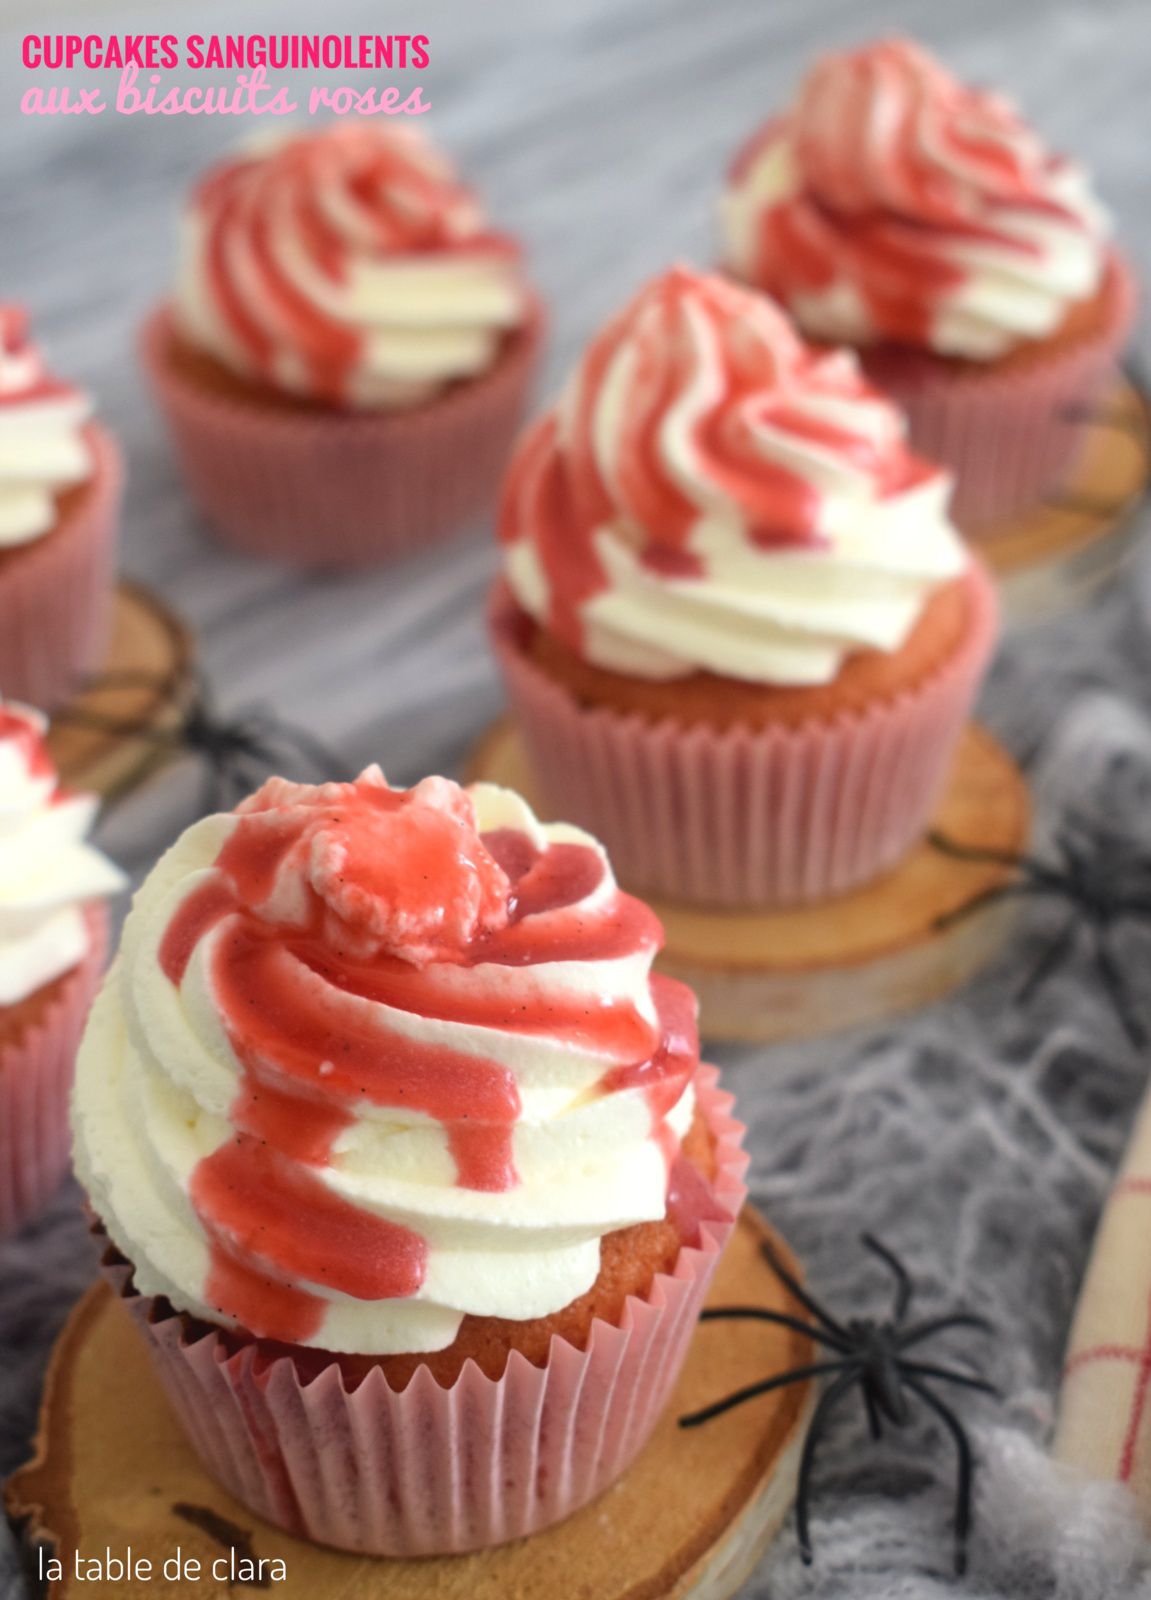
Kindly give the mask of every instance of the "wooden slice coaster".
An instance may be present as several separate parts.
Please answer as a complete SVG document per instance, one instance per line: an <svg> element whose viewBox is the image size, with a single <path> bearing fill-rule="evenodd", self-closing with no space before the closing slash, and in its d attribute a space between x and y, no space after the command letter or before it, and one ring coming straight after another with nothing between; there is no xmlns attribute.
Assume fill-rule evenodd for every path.
<svg viewBox="0 0 1151 1600"><path fill-rule="evenodd" d="M1143 530L1137 513L1151 478L1151 413L1146 396L1124 378L1100 401L1097 420L1091 424L1067 482L1049 502L1042 503L1025 516L983 531L975 543L999 578L1007 622L1014 625L1026 625L1058 617L1083 605L1115 578Z"/></svg>
<svg viewBox="0 0 1151 1600"><path fill-rule="evenodd" d="M778 1529L793 1498L803 1431L811 1405L808 1383L770 1393L695 1430L680 1430L676 1418L772 1374L811 1362L812 1343L803 1335L764 1323L724 1321L699 1325L673 1400L648 1446L622 1480L573 1518L528 1540L473 1555L399 1562L361 1558L298 1541L261 1522L205 1475L171 1414L128 1313L102 1284L81 1301L59 1341L50 1367L35 1460L12 1477L4 1489L8 1513L24 1536L34 1578L55 1553L67 1575L47 1589L54 1600L105 1595L128 1600L183 1594L209 1600L229 1595L229 1551L286 1563L286 1580L268 1585L271 1593L306 1600L387 1595L417 1600L552 1600L578 1592L581 1600L657 1600L668 1596L723 1600L735 1594ZM799 1311L761 1257L765 1238L794 1270L793 1259L757 1213L746 1207L717 1271L709 1300ZM129 1547L158 1573L177 1550L201 1562L201 1581L77 1581L74 1557L123 1556Z"/></svg>
<svg viewBox="0 0 1151 1600"><path fill-rule="evenodd" d="M767 912L700 909L658 900L650 902L663 922L667 942L656 966L690 985L699 996L701 1031L717 1041L766 1042L823 1034L874 1021L926 1004L961 986L993 955L1009 924L1010 913L1003 904L979 910L942 931L936 926L1009 878L1009 867L952 860L925 841L896 869L858 891L820 904ZM1025 780L1010 755L984 730L972 724L962 739L947 788L934 819L934 828L957 843L1013 853L1026 846L1031 808ZM467 776L514 788L546 816L523 745L511 724L501 722L480 742ZM626 862L614 865L626 887Z"/></svg>
<svg viewBox="0 0 1151 1600"><path fill-rule="evenodd" d="M149 589L122 579L115 595L112 634L106 660L94 677L103 682L82 692L51 721L47 744L62 778L69 787L109 796L135 784L166 755L165 749L146 737L127 735L119 730L128 725L150 735L176 727L193 690L193 650L191 636L185 625ZM115 731L95 723L115 724Z"/></svg>

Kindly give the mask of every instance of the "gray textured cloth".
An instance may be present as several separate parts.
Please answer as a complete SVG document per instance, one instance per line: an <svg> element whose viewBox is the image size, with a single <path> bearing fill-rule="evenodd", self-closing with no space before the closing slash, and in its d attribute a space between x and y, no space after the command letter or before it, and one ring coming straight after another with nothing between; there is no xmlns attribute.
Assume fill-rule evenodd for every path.
<svg viewBox="0 0 1151 1600"><path fill-rule="evenodd" d="M1092 1231L1146 1074L1081 962L1021 1010L1014 997L1053 922L1028 911L1009 949L966 993L898 1025L809 1045L720 1054L751 1130L753 1196L803 1256L816 1291L842 1310L881 1308L889 1288L855 1237L864 1221L908 1257L929 1312L961 1303L992 1315L1001 1331L984 1358L1009 1401L963 1400L983 1462L971 1575L960 1591L974 1596L1108 1600L1149 1593L1146 1549L1122 1494L1071 1484L1044 1460L1065 1338ZM645 275L675 257L708 258L714 184L733 145L785 93L815 48L896 26L923 35L972 78L1011 83L1042 129L1096 168L1134 254L1145 258L1151 219L1145 200L1144 0L937 3L933 0L878 0L863 19L850 0L630 0L493 0L399 0L385 26L429 32L434 132L457 148L502 220L525 235L554 321L548 383L553 385L590 329ZM0 189L5 205L3 293L28 300L61 370L88 383L127 447L131 474L124 565L171 596L200 632L204 662L231 706L267 698L328 737L350 764L378 758L397 782L454 766L500 702L477 611L492 559L489 529L393 570L350 580L307 580L224 553L206 540L186 502L128 356L134 324L168 279L175 195L239 130L226 119L19 119L18 33L50 23L52 7L11 0L0 23ZM1151 779L1151 575L1145 569L1099 607L1006 649L984 699L990 722L1034 772L1044 828L1070 803L1102 809L1134 830L1146 830ZM950 1591L951 1443L926 1419L873 1447L852 1404L827 1436L815 1481L816 1568L801 1569L789 1527L746 1592L763 1599L915 1600ZM49 1344L93 1267L71 1186L22 1238L0 1248L0 1471L25 1456ZM182 763L106 819L103 842L138 873L188 819L196 773ZM314 8L240 4L98 7L99 28L315 27ZM340 7L340 31L384 26L378 7L352 0ZM0 1530L0 1597L21 1593ZM983 1354L974 1335L943 1344L953 1356ZM1148 957L1135 935L1126 953L1137 975Z"/></svg>

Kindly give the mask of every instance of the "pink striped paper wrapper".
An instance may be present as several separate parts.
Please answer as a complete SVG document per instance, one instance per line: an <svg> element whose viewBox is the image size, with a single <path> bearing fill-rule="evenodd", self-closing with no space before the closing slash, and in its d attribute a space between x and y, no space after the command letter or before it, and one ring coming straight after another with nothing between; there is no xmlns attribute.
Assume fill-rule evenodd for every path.
<svg viewBox="0 0 1151 1600"><path fill-rule="evenodd" d="M45 1204L59 1184L68 1165L70 1146L69 1103L75 1056L90 1005L99 984L107 951L108 919L104 906L91 906L85 913L91 939L87 955L60 985L59 993L33 1026L0 1047L0 1239L13 1234Z"/></svg>
<svg viewBox="0 0 1151 1600"><path fill-rule="evenodd" d="M110 630L113 575L123 476L121 455L111 435L92 424L84 431L94 462L93 474L68 510L63 524L0 560L0 691L4 696L49 711L70 697L85 675L102 664Z"/></svg>
<svg viewBox="0 0 1151 1600"><path fill-rule="evenodd" d="M1000 370L996 363L953 366L939 358L889 346L858 352L870 380L887 393L906 414L911 440L917 452L948 467L956 476L951 512L963 531L973 536L1033 509L1063 481L1083 439L1089 415L1115 371L1133 326L1138 295L1131 270L1115 255L1109 268L1109 318L1094 335L1056 347L1022 367Z"/></svg>
<svg viewBox="0 0 1151 1600"><path fill-rule="evenodd" d="M499 359L489 372L453 386L444 395L410 410L365 413L288 407L210 391L171 359L175 340L171 314L162 306L144 324L140 346L144 370L165 416L189 492L219 536L248 553L306 567L356 567L402 555L456 531L491 502L522 417L538 361L544 326L543 310L535 305L527 325L511 334Z"/></svg>
<svg viewBox="0 0 1151 1600"><path fill-rule="evenodd" d="M913 689L863 710L795 727L713 729L584 705L532 661L522 646L524 619L502 582L496 586L491 618L495 652L547 813L584 828L602 841L621 879L631 889L698 905L770 907L822 900L849 891L896 864L923 835L948 773L950 762L995 644L997 609L993 584L980 562L971 562L972 623L963 646L940 670Z"/></svg>
<svg viewBox="0 0 1151 1600"><path fill-rule="evenodd" d="M658 1274L644 1298L628 1297L619 1326L597 1320L583 1352L556 1336L542 1368L513 1351L503 1377L491 1380L470 1360L452 1386L443 1388L422 1367L402 1392L393 1391L377 1368L349 1393L337 1362L303 1383L290 1356L263 1357L258 1340L234 1349L218 1332L193 1330L166 1302L134 1293L130 1266L115 1250L105 1252L103 1268L134 1314L167 1395L207 1472L257 1515L295 1535L356 1552L402 1557L465 1552L527 1536L570 1515L609 1486L625 1470L647 1440L679 1374L711 1277L745 1197L743 1127L731 1117L732 1097L718 1088L718 1070L705 1064L696 1076L698 1103L716 1140L715 1200L720 1219L702 1222L698 1248L683 1247L671 1274Z"/></svg>

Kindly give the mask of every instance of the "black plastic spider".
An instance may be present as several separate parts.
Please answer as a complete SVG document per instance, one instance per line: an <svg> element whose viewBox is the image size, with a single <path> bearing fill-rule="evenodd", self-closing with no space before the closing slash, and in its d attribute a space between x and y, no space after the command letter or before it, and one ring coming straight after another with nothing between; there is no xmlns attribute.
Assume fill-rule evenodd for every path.
<svg viewBox="0 0 1151 1600"><path fill-rule="evenodd" d="M1067 921L1039 959L1019 990L1020 1002L1030 1000L1071 955L1081 932L1087 935L1098 978L1132 1044L1139 1048L1147 1042L1147 1031L1139 1018L1110 940L1117 922L1138 919L1151 923L1151 858L1122 834L1072 812L1054 837L1055 862L1045 862L1033 856L962 844L936 832L928 836L933 847L956 860L1004 865L1017 873L1013 881L993 886L935 922L936 930L946 929L992 903L1011 897L1045 897L1064 901L1071 908Z"/></svg>
<svg viewBox="0 0 1151 1600"><path fill-rule="evenodd" d="M815 1451L833 1408L857 1385L861 1391L872 1439L880 1439L884 1422L900 1428L911 1419L910 1397L917 1397L940 1419L954 1440L958 1456L955 1526L955 1569L960 1575L966 1570L967 1546L971 1522L972 1454L964 1427L949 1406L927 1387L929 1379L997 1395L995 1387L974 1374L909 1358L907 1352L942 1331L964 1326L990 1332L990 1325L982 1318L962 1311L912 1323L906 1321L914 1290L903 1262L874 1236L863 1234L862 1243L890 1270L896 1282L892 1314L886 1322L860 1317L841 1322L830 1315L785 1268L767 1243L762 1254L785 1288L814 1319L812 1324L788 1314L750 1305L705 1309L702 1320L753 1319L781 1325L802 1332L833 1353L833 1357L767 1378L678 1420L682 1428L696 1427L741 1404L783 1386L824 1375L834 1375L821 1394L813 1411L800 1462L796 1503L797 1531L802 1560L809 1565L813 1555L809 1526L809 1489Z"/></svg>
<svg viewBox="0 0 1151 1600"><path fill-rule="evenodd" d="M345 766L323 743L303 729L290 724L266 707L254 707L227 718L218 709L208 682L201 676L183 706L172 705L179 718L173 725L157 727L148 722L110 716L80 705L57 713L57 719L123 737L140 739L160 749L187 751L202 758L206 767L199 806L202 812L225 811L255 789L269 773L280 768L298 771L304 769L328 781L350 776ZM87 689L132 686L157 688L171 700L171 685L131 671L100 675L87 681Z"/></svg>

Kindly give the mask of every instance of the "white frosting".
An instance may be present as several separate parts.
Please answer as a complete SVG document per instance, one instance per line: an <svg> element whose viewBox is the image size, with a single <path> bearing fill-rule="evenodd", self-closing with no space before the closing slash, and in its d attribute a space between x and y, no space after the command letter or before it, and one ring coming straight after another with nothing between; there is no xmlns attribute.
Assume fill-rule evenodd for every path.
<svg viewBox="0 0 1151 1600"><path fill-rule="evenodd" d="M1091 298L1102 284L1110 222L1081 167L1052 156L1003 97L964 90L919 48L897 41L822 61L808 78L794 110L767 129L734 169L720 206L725 258L736 275L781 297L807 335L825 342L864 345L899 335L886 326L865 291L868 278L888 297L927 295L933 304L921 341L939 354L977 360L994 359L1026 341L1041 340L1058 329L1072 305ZM818 283L807 283L798 250L764 236L773 212L786 219L787 237L801 239L803 254L819 264ZM1009 183L970 151L1008 151L1021 178ZM932 264L961 269L961 282L930 290ZM1027 203L1038 193L1051 209Z"/></svg>
<svg viewBox="0 0 1151 1600"><path fill-rule="evenodd" d="M54 773L33 771L27 737L14 737L0 724L0 1006L13 1006L78 965L91 945L82 909L86 903L117 892L124 885L121 873L86 841L98 802L90 796L58 797ZM45 723L38 714L23 707L0 704L3 718L18 720L37 744Z"/></svg>
<svg viewBox="0 0 1151 1600"><path fill-rule="evenodd" d="M201 186L184 220L175 301L176 320L187 338L242 376L253 377L293 393L361 408L404 407L426 399L453 382L481 374L492 365L509 330L525 321L527 305L520 255L510 242L488 233L475 201L448 164L415 129L336 125L315 133L282 133L260 141ZM369 190L352 190L367 166L385 160L388 169ZM310 213L320 217L327 241L322 252L301 219ZM355 344L330 367L327 354L334 337ZM273 274L292 299L291 309L272 285Z"/></svg>
<svg viewBox="0 0 1151 1600"><path fill-rule="evenodd" d="M762 297L681 271L652 286L679 294L676 324L654 326L639 300L624 317L624 332L598 388L589 386L587 363L576 373L558 409L556 456L573 473L571 441L586 431L613 515L586 531L606 580L580 607L580 654L599 667L651 679L673 679L701 670L756 683L811 686L832 681L849 653L867 646L895 652L907 638L933 588L965 571L969 556L947 515L950 478L932 470L896 493L884 490L876 466L905 456L905 424L899 412L861 380L854 357L842 351L811 362L777 312ZM548 627L556 599L533 527L534 489L521 462L512 472L504 572L521 607ZM635 485L640 471L689 500L695 515L684 548L700 569L682 578L643 561L644 531L659 537L659 527L638 525L637 500L619 486ZM751 537L752 512L739 487L780 466L812 492L811 542L766 547ZM683 387L659 415L640 469L622 459L628 444L627 420L640 401L628 375L652 368L652 351L637 348L653 334ZM733 361L749 359L760 338L780 361L752 394L732 380ZM731 454L717 464L716 440L724 441ZM841 435L839 444L826 443L828 426Z"/></svg>
<svg viewBox="0 0 1151 1600"><path fill-rule="evenodd" d="M555 1039L430 1018L357 999L406 1036L495 1060L514 1073L523 1107L513 1135L517 1186L499 1193L460 1188L443 1126L428 1116L364 1104L318 1175L332 1190L370 1212L414 1229L428 1244L426 1280L412 1298L364 1301L309 1284L325 1302L322 1326L308 1342L326 1349L373 1353L440 1349L451 1342L465 1313L523 1319L554 1313L588 1290L598 1274L600 1238L608 1232L665 1214L667 1171L653 1138L649 1109L639 1090L596 1093L606 1062L587 1050ZM194 825L160 861L134 899L118 960L96 1004L78 1062L73 1108L76 1169L112 1240L133 1263L140 1292L166 1295L176 1308L221 1320L204 1296L210 1263L207 1239L188 1193L195 1167L233 1135L229 1112L238 1090L240 1068L223 1026L209 976L213 933L202 940L178 989L167 979L158 961L158 946L179 905L200 885L236 823L221 815ZM466 992L528 997L541 993L631 998L646 1017L652 1014L648 989L651 948L624 959L515 966L444 967L443 982ZM524 802L509 791L479 784L471 790L480 830L510 828L526 832L539 847L550 841L594 842L573 827L540 825ZM667 1122L681 1136L691 1121L693 1098L689 1087ZM587 912L616 891L609 870L584 906Z"/></svg>
<svg viewBox="0 0 1151 1600"><path fill-rule="evenodd" d="M12 309L0 307L0 551L29 543L49 532L57 520L56 497L70 486L88 479L94 467L83 431L92 409L85 395L48 377L39 351L27 342L23 317Z"/></svg>

